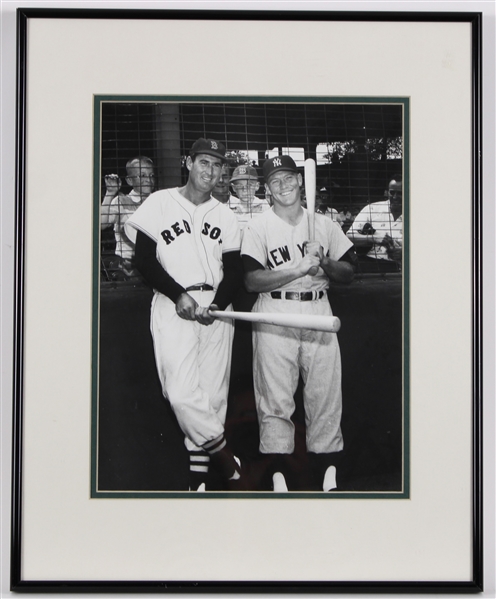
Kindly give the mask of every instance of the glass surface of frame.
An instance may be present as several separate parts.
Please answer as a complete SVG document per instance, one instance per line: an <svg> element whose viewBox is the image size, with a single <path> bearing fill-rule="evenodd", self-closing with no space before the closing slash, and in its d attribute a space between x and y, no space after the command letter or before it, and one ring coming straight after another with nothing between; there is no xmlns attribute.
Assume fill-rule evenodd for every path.
<svg viewBox="0 0 496 599"><path fill-rule="evenodd" d="M481 590L480 370L480 14L466 13L285 13L234 13L164 13L160 11L47 11L32 9L19 12L18 180L14 488L11 585L14 590L154 589L247 590ZM398 195L391 183L403 174L403 253L387 256L394 270L380 270L361 249L354 283L331 294L331 304L342 320L343 428L345 447L338 490L327 494L309 482L302 381L296 390L294 480L287 495L271 491L258 450L259 430L243 343L232 366L226 438L250 467L251 489L234 493L214 479L205 495L188 491L188 456L183 444L184 436L159 388L148 331L151 290L136 278L119 255L115 228L102 226L100 211L112 175L121 182L119 193L128 197L134 188L126 163L131 157L147 155L154 162L156 190L184 186L188 178L188 152L197 137L215 138L226 144L232 168L251 165L262 184L263 161L290 154L303 176L305 158L316 159L318 210L346 235L365 208ZM273 30L276 39L303 21L308 28L336 25L362 41L333 68L336 92L319 93L320 78L307 79L305 94L287 83L293 71L284 61L272 64L254 61L266 88L275 68L286 75L280 94L264 93L255 79L236 80L240 95L221 94L211 78L199 88L150 53L145 71L153 75L164 65L166 85L156 85L156 77L142 78L129 52L127 70L139 75L135 83L102 83L99 61L84 56L80 91L53 94L64 68L47 73L38 59L63 60L54 48L70 49L81 33L101 39L106 26L125 35L134 27L149 28L151 44L172 45L176 34L220 26L227 17L233 34L242 23ZM367 76L379 63L367 63L368 55L390 56L379 43L357 52L371 24L405 40L420 25L442 67L439 89L457 87L462 114L439 113L438 96L429 97L428 86L389 86ZM451 219L451 231L459 235L457 280L445 269L434 279L421 264L429 254L421 240L444 211L447 192L467 216ZM294 525L275 543L281 551L309 533L315 541L297 567L282 559L268 562L255 530L276 530L291 510ZM44 262L59 247L72 249L57 253L64 268L77 265L78 270L51 300L43 292ZM418 183L440 192L437 179L460 140L459 190L450 185L429 205ZM451 316L459 319L459 343L445 344L458 390L449 385L447 362L427 365ZM48 186L43 209L34 190L56 140L60 182ZM207 529L221 517L220 552L230 562L229 577L209 557ZM381 550L386 557L371 570L362 549L378 536L375 524L382 525ZM465 484L456 489L453 463L445 450L456 430L461 448L457 466ZM40 343L55 314L68 326L57 328L50 358ZM133 559L132 537L161 561ZM438 333L420 352L419 340L434 316ZM404 65L408 75L423 67L431 77L433 66L412 57ZM101 58L111 66L122 62L102 40ZM433 38L449 29L450 50L443 53ZM370 89L358 90L349 77L355 66ZM424 140L446 131L441 154ZM347 538L354 547L353 561L335 551ZM112 560L102 559L102 544L96 541L96 529L106 537ZM52 303L54 312L46 311L43 326L33 324L38 308ZM76 143L71 143L66 123L80 116ZM426 527L433 532L429 548L419 543L417 534ZM65 551L68 530L79 541L72 556ZM52 116L53 136L47 135L41 108ZM65 375L54 378L52 365L63 357ZM450 509L439 511L438 493L444 501L451 488ZM457 522L454 542L446 542L449 521ZM53 213L68 226L53 228L46 216ZM199 35L185 63L198 56ZM233 545L226 531L244 529ZM437 239L447 241L450 232L438 227ZM446 411L448 387L456 408ZM257 200L267 200L266 189L259 185ZM156 36L160 26L168 27L168 37ZM351 521L360 523L360 533L348 529ZM307 70L317 73L317 61L309 61ZM52 35L63 21L64 36ZM197 526L193 544L189 519ZM48 529L56 532L52 542L46 542ZM401 549L390 555L393 538ZM44 138L47 154L40 152L39 140ZM301 523L307 499L312 506ZM193 568L183 560L187 547ZM35 431L43 423L43 443ZM435 547L438 562L428 557ZM440 431L435 440L430 423ZM435 480L426 471L435 467Z"/></svg>

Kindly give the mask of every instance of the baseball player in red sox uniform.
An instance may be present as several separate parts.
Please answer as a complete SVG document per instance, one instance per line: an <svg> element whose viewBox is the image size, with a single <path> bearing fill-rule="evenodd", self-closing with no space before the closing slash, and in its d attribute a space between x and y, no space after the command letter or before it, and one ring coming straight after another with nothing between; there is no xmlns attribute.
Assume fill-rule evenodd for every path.
<svg viewBox="0 0 496 599"><path fill-rule="evenodd" d="M271 456L274 491L286 492L292 485L289 456L295 451L294 426L291 417L295 409L294 397L300 373L304 383L303 395L306 424L306 446L320 490L329 491L336 487L336 456L344 448L340 426L342 405L340 353L336 333L282 327L253 322L253 339L254 353L253 369L255 396L260 432L260 452ZM272 197L272 208L248 222L243 234L242 255L247 290L260 293L252 311L333 315L326 293L330 282L350 283L354 276L355 256L352 243L332 220L319 214L315 215L315 241L310 243L307 211L301 206L300 193L302 179L292 158L286 155L269 159L264 163L263 170L267 191ZM318 271L312 276L309 271Z"/></svg>
<svg viewBox="0 0 496 599"><path fill-rule="evenodd" d="M163 190L153 193L126 223L126 232L131 239L136 240L136 266L155 291L151 308L151 329L158 372L164 394L169 400L185 437L185 443L190 455L190 490L205 490L210 462L225 478L229 489L241 488L241 470L239 462L227 447L224 434L233 332L233 323L216 319L208 312L209 308L230 309L231 301L242 282L242 266L240 256L240 234L236 217L229 208L210 195L219 178L225 158L225 147L215 140L200 138L193 145L186 162L189 175L185 187Z"/></svg>

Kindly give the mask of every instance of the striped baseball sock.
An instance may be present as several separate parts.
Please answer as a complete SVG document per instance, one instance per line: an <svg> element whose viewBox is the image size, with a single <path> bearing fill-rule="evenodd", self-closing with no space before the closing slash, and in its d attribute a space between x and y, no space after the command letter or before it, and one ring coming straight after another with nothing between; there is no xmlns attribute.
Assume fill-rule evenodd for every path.
<svg viewBox="0 0 496 599"><path fill-rule="evenodd" d="M209 455L212 462L228 480L237 480L241 477L240 466L240 461L235 457L227 446L227 443L223 433L219 437L204 444L203 448Z"/></svg>
<svg viewBox="0 0 496 599"><path fill-rule="evenodd" d="M191 491L198 491L202 485L206 486L206 482L208 474L210 459L209 455L205 451L199 450L191 450L189 453L190 468L189 477L189 487Z"/></svg>

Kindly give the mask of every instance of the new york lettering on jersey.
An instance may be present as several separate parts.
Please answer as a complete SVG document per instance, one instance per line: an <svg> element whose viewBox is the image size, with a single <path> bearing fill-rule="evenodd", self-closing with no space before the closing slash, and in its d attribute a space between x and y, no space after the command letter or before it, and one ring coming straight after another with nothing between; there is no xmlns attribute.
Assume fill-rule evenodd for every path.
<svg viewBox="0 0 496 599"><path fill-rule="evenodd" d="M272 249L268 251L267 260L267 266L271 271L275 268L293 260L290 250L286 244L285 246ZM305 254L304 245L296 244L302 258Z"/></svg>

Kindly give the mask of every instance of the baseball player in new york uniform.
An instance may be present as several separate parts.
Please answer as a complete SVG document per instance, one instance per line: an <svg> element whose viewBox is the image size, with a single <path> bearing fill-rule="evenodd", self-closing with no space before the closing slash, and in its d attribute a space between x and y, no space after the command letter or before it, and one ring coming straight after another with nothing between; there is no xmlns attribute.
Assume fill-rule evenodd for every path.
<svg viewBox="0 0 496 599"><path fill-rule="evenodd" d="M255 396L260 432L260 452L271 456L274 491L287 491L293 484L288 458L295 449L294 427L291 417L295 408L294 397L300 373L304 383L303 395L306 421L306 446L320 489L326 491L336 488L336 456L344 448L340 426L342 406L340 353L336 334L325 332L253 323L253 338L254 354L253 369ZM353 281L356 257L351 242L333 221L319 214L315 215L315 241L310 244L307 211L301 206L300 189L303 180L290 156L279 156L265 161L263 168L266 187L272 198L272 208L248 222L243 234L242 255L247 290L260 293L252 311L332 315L327 293L330 281L345 283Z"/></svg>
<svg viewBox="0 0 496 599"><path fill-rule="evenodd" d="M210 195L219 178L225 158L225 146L214 140L201 138L194 143L186 163L189 173L185 187L162 190L152 194L126 223L126 232L136 243L136 266L155 291L151 309L151 328L157 367L164 394L169 400L185 437L185 443L190 455L190 490L205 490L209 464L215 466L228 482L228 488L241 488L241 470L239 462L228 449L224 435L233 331L232 323L219 320L209 313L209 308L230 309L231 301L242 282L242 268L240 256L240 234L236 218L230 209Z"/></svg>

